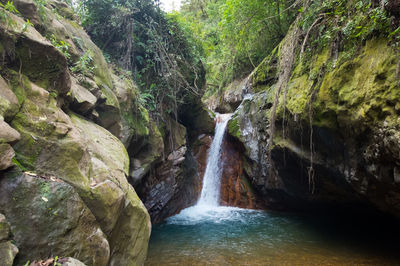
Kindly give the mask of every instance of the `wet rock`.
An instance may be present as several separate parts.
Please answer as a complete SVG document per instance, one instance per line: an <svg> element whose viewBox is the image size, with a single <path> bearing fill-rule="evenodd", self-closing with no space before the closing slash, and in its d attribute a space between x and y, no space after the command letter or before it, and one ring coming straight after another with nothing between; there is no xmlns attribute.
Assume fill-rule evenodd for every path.
<svg viewBox="0 0 400 266"><path fill-rule="evenodd" d="M148 210L153 223L159 223L168 217L177 213L181 210L194 204L197 200L199 194L200 179L197 172L196 163L190 151L187 151L185 155L185 160L178 164L174 165L175 160L168 160L163 162L155 169L153 173L146 177L146 181L140 189L143 196L144 203Z"/></svg>
<svg viewBox="0 0 400 266"><path fill-rule="evenodd" d="M198 187L198 196L200 195L202 187L202 179L203 179L207 164L208 152L212 142L212 136L203 134L198 137L198 138L193 144L193 152L196 162L196 166L198 174L200 179Z"/></svg>
<svg viewBox="0 0 400 266"><path fill-rule="evenodd" d="M137 190L150 214L153 223L159 223L168 217L177 213L181 210L195 203L198 197L200 182L199 176L197 170L197 165L191 150L188 148L186 140L186 128L172 119L166 127L169 129L165 138L165 145L162 145L166 154L165 158L160 160L152 166L153 170L149 171L147 175L143 177L142 182L136 185ZM162 143L163 140L160 134L155 143ZM139 159L135 164L142 165L142 160Z"/></svg>
<svg viewBox="0 0 400 266"><path fill-rule="evenodd" d="M245 146L243 168L251 182L269 206L279 208L283 206L304 209L334 205L347 206L370 206L397 216L400 215L400 191L396 181L400 161L399 150L400 140L397 114L394 103L399 96L398 85L393 71L396 67L392 52L383 40L370 40L360 51L360 55L346 62L329 72L321 74L321 84L313 102L312 125L310 129L309 88L310 76L301 71L300 65L294 70L288 84L285 108L281 102L277 109L273 143L269 143L271 109L276 87L265 85L265 74L263 70L268 60L261 64L252 75L254 90L259 92L242 102L228 126L230 134L242 142ZM315 63L311 72L319 73L320 69L331 62L329 51L325 50L315 56ZM375 69L373 73L368 72L371 66ZM282 54L281 60L286 60Z"/></svg>
<svg viewBox="0 0 400 266"><path fill-rule="evenodd" d="M260 209L264 208L263 202L255 192L244 171L243 170L243 160L242 156L243 152L243 146L232 137L225 136L221 148L221 163L223 166L223 170L221 176L221 193L220 204L226 206L231 206L250 209Z"/></svg>

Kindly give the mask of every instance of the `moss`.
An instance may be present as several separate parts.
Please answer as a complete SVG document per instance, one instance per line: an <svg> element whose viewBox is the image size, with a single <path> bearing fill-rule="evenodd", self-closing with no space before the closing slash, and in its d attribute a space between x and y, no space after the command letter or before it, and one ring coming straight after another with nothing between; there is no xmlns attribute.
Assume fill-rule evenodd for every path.
<svg viewBox="0 0 400 266"><path fill-rule="evenodd" d="M74 125L80 129L85 133L85 139L90 143L87 145L91 145L97 149L91 151L93 156L112 165L117 169L123 169L126 174L130 173L129 172L129 159L128 154L123 144L119 140L119 139L112 135L109 131L90 121L88 121L82 117L73 113L69 114ZM75 142L76 150L79 154L73 158L81 158L84 152L81 144Z"/></svg>
<svg viewBox="0 0 400 266"><path fill-rule="evenodd" d="M28 77L32 81L39 85L41 87L47 89L51 89L58 80L67 67L66 58L53 48L47 47L42 44L35 43L31 40L27 40L26 42L21 42L19 46L16 47L16 53L17 57L21 60L22 64L22 73ZM43 58L43 53L46 51L47 56Z"/></svg>
<svg viewBox="0 0 400 266"><path fill-rule="evenodd" d="M241 139L241 135L239 123L237 118L232 118L228 123L228 130L229 134L239 139Z"/></svg>
<svg viewBox="0 0 400 266"><path fill-rule="evenodd" d="M21 75L17 72L13 70L9 69L7 69L4 74L4 76L8 81L11 89L17 97L19 104L25 103L24 102L27 97L26 90L26 88L31 88L29 79L24 75Z"/></svg>
<svg viewBox="0 0 400 266"><path fill-rule="evenodd" d="M28 170L28 169L21 164L17 159L15 156L12 160L12 161L20 170L24 172Z"/></svg>
<svg viewBox="0 0 400 266"><path fill-rule="evenodd" d="M121 109L125 111L122 112L122 119L125 125L129 128L131 132L137 136L148 136L149 134L149 124L150 120L149 115L147 110L141 106L139 106L135 111L137 112L132 112L132 110L128 109L128 108L125 103L121 105Z"/></svg>
<svg viewBox="0 0 400 266"><path fill-rule="evenodd" d="M323 113L329 111L338 114L347 116L352 120L359 120L368 123L375 123L385 118L386 116L395 115L394 107L390 105L388 99L400 99L400 92L395 75L396 63L395 54L392 48L388 47L385 40L370 40L366 45L360 55L351 60L346 62L326 75L321 86L320 91L315 106L316 113Z"/></svg>
<svg viewBox="0 0 400 266"><path fill-rule="evenodd" d="M38 155L37 153L32 155L33 154L27 154L26 152L22 151L23 152L19 152L15 149L19 149L16 147L13 148L17 151L15 151L15 162L14 162L17 166L17 167L23 171L29 170L31 171L35 169L35 163L38 157Z"/></svg>
<svg viewBox="0 0 400 266"><path fill-rule="evenodd" d="M45 197L47 198L51 196L51 186L49 182L39 182L38 187L39 185L40 194Z"/></svg>
<svg viewBox="0 0 400 266"><path fill-rule="evenodd" d="M255 92L259 92L268 89L276 80L278 76L277 61L279 57L280 45L278 45L271 53L271 54L264 59L255 69L252 74L252 79L253 89Z"/></svg>
<svg viewBox="0 0 400 266"><path fill-rule="evenodd" d="M339 123L351 123L355 121L371 124L384 120L388 117L394 121L398 115L395 108L395 104L400 97L400 92L395 75L397 62L394 51L387 45L387 41L382 39L375 39L367 42L358 56L347 60L341 60L341 56L346 56L346 51L339 55L339 60L345 63L333 68L331 62L329 49L325 49L306 62L300 62L293 71L288 87L286 107L292 115L298 115L301 120L308 120L312 84L318 80L322 81L320 88L312 88L318 90L317 96L313 104L313 122L315 126L324 127L333 129L338 128ZM281 104L277 110L277 116L282 118L283 110L282 105L283 97L279 100Z"/></svg>
<svg viewBox="0 0 400 266"><path fill-rule="evenodd" d="M308 77L307 75L303 75L290 81L288 85L287 102L286 108L293 114L300 114L305 111L307 106L308 106L309 100L309 92L308 94L309 82Z"/></svg>

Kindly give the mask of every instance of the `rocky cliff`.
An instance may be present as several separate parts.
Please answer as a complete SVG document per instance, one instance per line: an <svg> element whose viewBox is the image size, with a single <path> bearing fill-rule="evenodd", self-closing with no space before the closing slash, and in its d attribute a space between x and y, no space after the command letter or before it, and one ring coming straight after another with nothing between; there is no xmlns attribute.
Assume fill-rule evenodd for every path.
<svg viewBox="0 0 400 266"><path fill-rule="evenodd" d="M361 208L369 206L400 217L400 191L399 182L400 150L400 111L399 107L400 93L398 74L397 44L378 26L363 38L343 36L351 23L359 23L361 10L372 12L386 12L392 24L396 22L396 4L390 3L384 8L372 5L361 7L347 6L349 13L341 13L341 20L333 20L323 5L320 17L315 15L315 23L305 29L305 14L300 14L283 41L253 72L248 79L248 86L242 86L242 101L228 125L230 134L245 146L243 167L252 184L270 207L280 208L284 206L300 209L329 206L351 206ZM234 88L232 93L225 91L214 109L226 110L234 101L229 95L236 92ZM329 35L336 31L336 35L326 41L325 35L318 34L322 28ZM365 23L377 23L370 14ZM342 0L343 8L350 4ZM338 25L343 25L345 30L341 31ZM209 103L216 105L212 98Z"/></svg>
<svg viewBox="0 0 400 266"><path fill-rule="evenodd" d="M0 12L0 199L0 260L6 265L18 264L55 257L73 257L88 265L143 265L146 256L151 224L147 207L154 221L159 221L187 206L195 199L188 183L196 184L192 189L197 191L199 181L196 164L191 154L191 139L195 139L202 132L213 132L212 119L198 98L192 98L180 107L179 119L164 118L156 123L139 101L139 91L129 75L117 67L107 64L100 49L95 45L79 24L79 20L65 3L54 1L42 1L20 0L13 3L18 11L1 7ZM137 196L134 187L139 191L145 204Z"/></svg>
<svg viewBox="0 0 400 266"><path fill-rule="evenodd" d="M124 83L107 65L101 52L77 23L76 19L66 5L57 1L38 4L30 1L16 1L15 5L19 11L20 15L1 9L4 18L0 25L0 50L2 57L0 70L1 100L1 151L0 210L9 222L13 239L19 250L16 260L17 265L28 261L45 259L51 256L74 257L89 265L139 265L144 263L151 226L148 212L128 182L129 170L129 157L125 147L135 134L141 134L140 124L133 124L134 117L145 120L132 100L136 89L133 84ZM11 253L17 250L10 247Z"/></svg>

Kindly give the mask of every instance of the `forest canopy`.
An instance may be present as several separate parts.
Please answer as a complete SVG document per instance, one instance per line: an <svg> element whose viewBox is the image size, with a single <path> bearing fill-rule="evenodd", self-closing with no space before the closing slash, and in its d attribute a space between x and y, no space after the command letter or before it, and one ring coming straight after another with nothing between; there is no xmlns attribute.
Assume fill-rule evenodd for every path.
<svg viewBox="0 0 400 266"><path fill-rule="evenodd" d="M146 0L83 0L80 5L80 14L84 26L92 38L103 51L108 60L115 63L132 74L142 89L142 98L150 110L176 112L177 106L183 99L179 94L183 95L182 91L200 95L204 87L204 67L207 74L207 89L210 94L220 90L233 80L247 75L283 38L297 13L296 4L293 0L286 1L242 0L185 0L180 11L167 14L160 9L158 1Z"/></svg>

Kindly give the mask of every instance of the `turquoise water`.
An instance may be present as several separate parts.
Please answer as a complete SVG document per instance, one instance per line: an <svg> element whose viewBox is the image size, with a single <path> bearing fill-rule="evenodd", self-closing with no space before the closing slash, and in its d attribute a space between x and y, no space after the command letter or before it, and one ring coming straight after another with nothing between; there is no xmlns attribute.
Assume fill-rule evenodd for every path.
<svg viewBox="0 0 400 266"><path fill-rule="evenodd" d="M306 216L250 210L227 207L216 207L208 209L200 209L196 206L185 210L180 214L170 218L164 223L153 227L146 265L400 265L399 255L399 231L390 228L396 228L396 224L392 224L388 227L386 223L377 222L373 219L365 221L369 217L362 217L350 220L336 217L314 216Z"/></svg>

